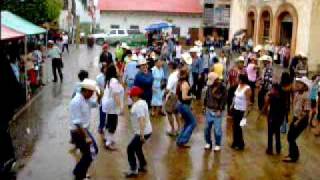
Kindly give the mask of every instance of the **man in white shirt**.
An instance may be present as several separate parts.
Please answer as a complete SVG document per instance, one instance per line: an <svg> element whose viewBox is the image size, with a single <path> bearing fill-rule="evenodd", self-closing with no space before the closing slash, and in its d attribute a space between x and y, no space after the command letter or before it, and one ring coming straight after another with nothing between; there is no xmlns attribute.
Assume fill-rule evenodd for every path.
<svg viewBox="0 0 320 180"><path fill-rule="evenodd" d="M146 173L146 167L147 163L144 156L143 152L142 147L146 140L150 137L152 133L152 129L148 107L148 106L145 100L141 99L143 93L143 89L135 86L130 90L129 95L134 102L130 112L130 118L132 127L134 132L134 136L127 148L127 152L130 169L126 174L126 178L138 177L138 172L142 173ZM139 164L139 169L137 166L136 157L138 158Z"/></svg>
<svg viewBox="0 0 320 180"><path fill-rule="evenodd" d="M89 131L90 120L91 116L91 108L97 106L97 101L91 99L95 91L98 93L99 91L95 81L89 79L85 79L81 84L81 92L76 94L74 98L71 100L69 108L70 108L70 113L69 126L71 133L72 141L76 146L76 148L79 148L82 155L81 159L77 164L73 171L76 180L80 180L87 178L87 172L90 165L93 159L92 154L97 154L98 150L97 146L93 137ZM91 151L91 148L93 148L94 152Z"/></svg>
<svg viewBox="0 0 320 180"><path fill-rule="evenodd" d="M49 40L48 43L48 55L47 53L48 58L50 58L52 62L52 70L54 79L53 82L57 82L57 70L60 78L61 83L63 80L63 74L62 72L63 64L61 56L61 52L59 48L56 46L52 40Z"/></svg>
<svg viewBox="0 0 320 180"><path fill-rule="evenodd" d="M63 33L62 38L62 53L63 53L65 48L66 48L68 53L69 53L68 44L69 44L68 35L65 33Z"/></svg>
<svg viewBox="0 0 320 180"><path fill-rule="evenodd" d="M164 109L165 109L168 120L170 125L170 130L166 133L170 136L176 136L180 130L181 124L178 120L177 116L177 112L175 108L177 102L176 89L178 82L178 76L179 72L177 69L177 64L174 62L170 62L168 65L170 73L167 83L166 90L166 96ZM175 123L175 119L176 119L178 126L176 130L174 125Z"/></svg>

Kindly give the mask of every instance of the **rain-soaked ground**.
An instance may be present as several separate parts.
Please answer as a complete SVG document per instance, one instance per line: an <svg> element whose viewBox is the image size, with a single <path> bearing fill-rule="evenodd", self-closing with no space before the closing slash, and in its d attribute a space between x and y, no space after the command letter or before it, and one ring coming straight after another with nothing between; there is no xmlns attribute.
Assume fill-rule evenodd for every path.
<svg viewBox="0 0 320 180"><path fill-rule="evenodd" d="M138 178L148 180L173 180L231 179L237 180L242 179L246 180L265 179L319 179L320 175L320 140L315 138L308 129L299 139L298 143L301 153L301 160L295 164L284 164L281 160L286 153L288 147L285 135L281 135L283 147L281 155L269 156L265 154L267 135L265 118L258 119L258 112L253 111L248 119L248 126L244 128L244 133L246 145L246 149L242 152L235 151L230 148L231 139L231 126L229 120L224 119L223 127L224 131L222 152L207 152L203 150L205 144L203 135L204 119L201 113L200 102L194 102L195 111L198 123L190 142L192 146L190 149L178 149L173 138L166 136L166 131L168 124L165 118L151 118L154 131L150 140L145 144L144 148L148 163L148 173ZM95 59L99 54L100 48L88 50L86 46L81 46L79 50L73 49L69 55L64 55L65 68L63 69L65 77L63 84L58 83L45 86L33 103L15 120L12 131L16 146L19 159L25 166L21 168L18 174L18 180L72 180L72 172L79 155L70 151L74 147L69 144L68 117L68 106L76 79L77 72L81 69L88 69L91 78L95 78L98 72ZM95 135L100 147L100 152L89 171L94 180L111 180L124 179L123 172L128 169L126 147L132 135L132 131L128 125L128 114L120 118L116 136L118 151L111 152L104 149L101 137L96 133L98 120L98 111L93 109L91 130Z"/></svg>

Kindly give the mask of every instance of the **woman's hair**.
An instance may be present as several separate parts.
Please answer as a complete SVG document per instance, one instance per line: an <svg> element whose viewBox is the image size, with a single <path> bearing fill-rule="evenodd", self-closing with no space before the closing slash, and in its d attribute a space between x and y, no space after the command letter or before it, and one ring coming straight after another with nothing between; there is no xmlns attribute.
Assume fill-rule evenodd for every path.
<svg viewBox="0 0 320 180"><path fill-rule="evenodd" d="M105 74L105 84L109 84L110 80L113 78L118 78L117 73L117 71L114 65L110 65L107 69L106 73Z"/></svg>
<svg viewBox="0 0 320 180"><path fill-rule="evenodd" d="M240 74L239 77L239 81L245 84L248 84L248 78L246 74Z"/></svg>
<svg viewBox="0 0 320 180"><path fill-rule="evenodd" d="M288 72L283 72L281 76L280 85L283 86L291 84L291 80L290 75Z"/></svg>
<svg viewBox="0 0 320 180"><path fill-rule="evenodd" d="M78 77L80 81L82 81L87 78L88 78L89 74L86 70L80 70L78 74Z"/></svg>
<svg viewBox="0 0 320 180"><path fill-rule="evenodd" d="M189 76L189 73L187 68L184 68L182 67L179 72L179 81L188 80Z"/></svg>

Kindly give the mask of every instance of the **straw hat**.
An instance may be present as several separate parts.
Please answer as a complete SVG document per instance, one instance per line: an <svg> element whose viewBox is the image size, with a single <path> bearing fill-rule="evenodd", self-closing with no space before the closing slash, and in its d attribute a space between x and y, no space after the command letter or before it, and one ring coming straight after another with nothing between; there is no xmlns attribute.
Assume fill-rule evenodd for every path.
<svg viewBox="0 0 320 180"><path fill-rule="evenodd" d="M191 65L192 63L192 59L191 55L187 52L186 52L181 55L182 59L186 64Z"/></svg>
<svg viewBox="0 0 320 180"><path fill-rule="evenodd" d="M80 84L81 88L83 88L89 90L94 91L98 93L100 93L99 87L97 85L96 81L95 81L91 79L84 79Z"/></svg>
<svg viewBox="0 0 320 180"><path fill-rule="evenodd" d="M243 56L239 56L236 60L236 62L244 62L245 60Z"/></svg>
<svg viewBox="0 0 320 180"><path fill-rule="evenodd" d="M218 75L214 72L210 72L208 75L207 85L211 86L215 81L217 78L218 80Z"/></svg>
<svg viewBox="0 0 320 180"><path fill-rule="evenodd" d="M198 53L199 52L199 48L197 46L193 46L195 47L190 48L189 52L192 53Z"/></svg>
<svg viewBox="0 0 320 180"><path fill-rule="evenodd" d="M261 45L256 45L258 46L254 47L253 51L256 52L258 52L262 50L263 48L263 46Z"/></svg>
<svg viewBox="0 0 320 180"><path fill-rule="evenodd" d="M310 89L312 85L312 81L310 80L305 76L301 78L298 78L294 79L298 82L300 82L304 84Z"/></svg>
<svg viewBox="0 0 320 180"><path fill-rule="evenodd" d="M142 58L138 60L138 64L137 67L141 67L139 66L143 65L147 64L147 60L144 58Z"/></svg>
<svg viewBox="0 0 320 180"><path fill-rule="evenodd" d="M199 40L198 40L193 43L197 46L202 46L202 42Z"/></svg>
<svg viewBox="0 0 320 180"><path fill-rule="evenodd" d="M263 55L263 56L259 58L259 61L265 61L272 62L272 57L267 55Z"/></svg>
<svg viewBox="0 0 320 180"><path fill-rule="evenodd" d="M121 46L119 47L126 49L130 49L130 47L126 44L128 43L122 42Z"/></svg>

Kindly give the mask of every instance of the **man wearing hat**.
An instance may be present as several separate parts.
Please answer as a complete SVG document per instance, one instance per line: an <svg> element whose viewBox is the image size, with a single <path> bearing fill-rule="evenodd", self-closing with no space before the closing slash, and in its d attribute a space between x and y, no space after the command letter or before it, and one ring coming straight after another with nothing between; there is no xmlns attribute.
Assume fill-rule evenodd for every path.
<svg viewBox="0 0 320 180"><path fill-rule="evenodd" d="M146 100L147 103L149 107L151 107L152 93L153 80L154 80L152 73L148 70L148 67L146 59L142 58L144 59L139 59L138 62L137 66L139 69L138 73L136 74L134 82L134 86L136 86L142 88L144 91L142 97L142 99Z"/></svg>
<svg viewBox="0 0 320 180"><path fill-rule="evenodd" d="M290 125L288 135L287 137L289 145L289 154L282 160L285 162L295 162L299 159L299 155L300 155L298 147L296 143L296 141L300 134L307 128L309 119L309 113L311 108L310 105L311 103L309 98L309 94L308 92L311 86L312 82L313 81L309 80L306 76L301 78L296 78L294 89L296 91L293 102L293 120Z"/></svg>
<svg viewBox="0 0 320 180"><path fill-rule="evenodd" d="M273 81L273 75L272 60L271 56L265 55L259 58L259 61L262 62L264 67L262 71L261 82L260 89L258 95L258 104L259 110L263 110L262 109L264 105L265 99L266 94L271 90Z"/></svg>
<svg viewBox="0 0 320 180"><path fill-rule="evenodd" d="M109 51L109 46L106 42L102 47L102 52L100 56L99 63L103 64L101 63L111 64L109 63L113 62L113 58L111 53Z"/></svg>
<svg viewBox="0 0 320 180"><path fill-rule="evenodd" d="M56 46L55 46L53 41L51 40L49 40L48 43L48 58L50 58L52 62L52 66L53 78L54 76L53 82L57 82L57 70L60 78L61 83L63 81L63 77L62 70L61 70L63 66L62 58L61 57L61 53L60 49Z"/></svg>
<svg viewBox="0 0 320 180"><path fill-rule="evenodd" d="M81 92L76 94L74 98L70 101L69 109L70 113L69 126L71 133L72 139L75 144L77 148L79 148L82 155L80 160L75 167L73 171L76 180L81 180L87 178L87 172L93 159L91 149L91 145L95 151L94 154L98 154L98 149L93 137L89 131L90 120L91 114L91 108L97 106L97 101L90 99L96 91L99 98L99 89L95 81L90 79L86 79L80 83L81 87Z"/></svg>
<svg viewBox="0 0 320 180"><path fill-rule="evenodd" d="M201 98L201 94L203 86L203 77L202 75L203 71L202 64L202 60L197 54L199 51L200 50L196 47L194 47L189 50L191 51L189 51L192 58L191 70L193 82L192 87L192 91L193 95L195 95L198 100Z"/></svg>
<svg viewBox="0 0 320 180"><path fill-rule="evenodd" d="M131 89L133 87L134 81L136 75L139 71L139 69L137 67L138 63L137 65L138 58L137 55L134 54L132 57L132 60L126 64L124 71L123 78L123 82L126 84L127 88L127 89ZM132 102L129 96L128 98L128 105L131 106Z"/></svg>
<svg viewBox="0 0 320 180"><path fill-rule="evenodd" d="M149 139L152 133L152 126L150 120L148 105L144 99L140 98L144 95L143 89L135 86L129 90L129 95L133 101L132 107L130 111L130 120L134 131L134 135L132 139L127 148L127 152L130 169L126 174L126 177L129 178L137 177L138 173L143 173L147 172L146 165L147 167L147 163L144 156L142 147L146 140ZM137 158L139 163L139 168L137 165Z"/></svg>
<svg viewBox="0 0 320 180"><path fill-rule="evenodd" d="M221 142L222 136L222 115L226 102L226 89L222 82L219 79L218 75L214 72L210 72L208 76L208 80L207 83L208 87L204 101L204 105L206 109L206 121L205 134L205 140L207 144L205 145L205 149L208 150L212 148L211 133L212 125L214 126L215 144L214 150L216 151L220 151Z"/></svg>

